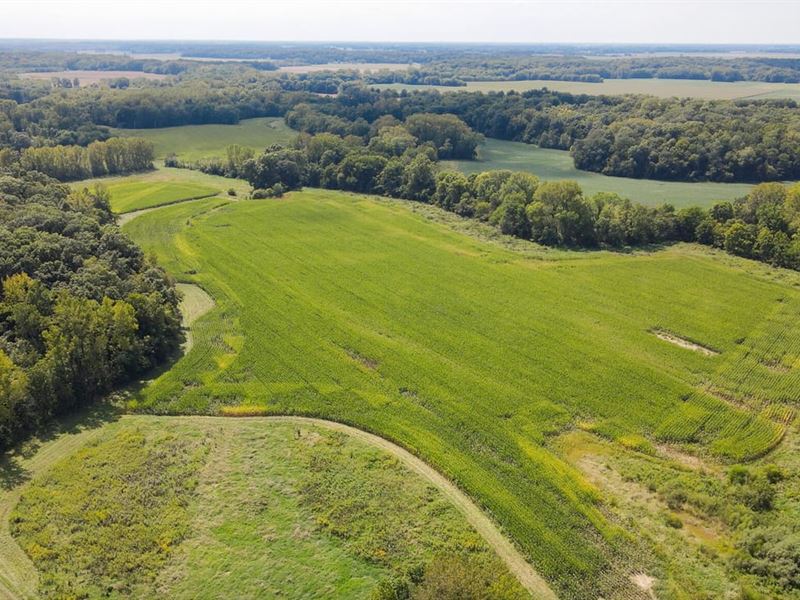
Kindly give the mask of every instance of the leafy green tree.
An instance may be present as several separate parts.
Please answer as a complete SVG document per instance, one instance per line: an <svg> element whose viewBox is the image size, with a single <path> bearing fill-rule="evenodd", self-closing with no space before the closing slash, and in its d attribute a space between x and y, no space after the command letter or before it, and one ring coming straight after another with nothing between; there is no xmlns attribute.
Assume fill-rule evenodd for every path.
<svg viewBox="0 0 800 600"><path fill-rule="evenodd" d="M436 165L429 157L424 154L417 155L404 169L403 174L401 193L402 197L423 202L428 202L433 198L436 188Z"/></svg>
<svg viewBox="0 0 800 600"><path fill-rule="evenodd" d="M526 208L531 227L531 236L534 241L549 245L592 245L595 241L593 211L589 204L584 198L580 185L571 181L543 182L538 188L531 203Z"/></svg>
<svg viewBox="0 0 800 600"><path fill-rule="evenodd" d="M457 116L450 114L416 113L408 117L404 124L409 133L422 143L431 142L434 146L440 159L469 159L474 158L477 146L482 142L482 136L474 132Z"/></svg>
<svg viewBox="0 0 800 600"><path fill-rule="evenodd" d="M491 223L497 225L504 234L511 235L525 239L529 239L531 235L531 225L527 215L525 197L522 192L514 192L506 195L501 203L493 213L490 218Z"/></svg>
<svg viewBox="0 0 800 600"><path fill-rule="evenodd" d="M467 177L460 173L455 171L446 171L437 173L435 193L432 200L434 204L448 211L454 211L456 206L465 201L469 201L471 194L471 186Z"/></svg>
<svg viewBox="0 0 800 600"><path fill-rule="evenodd" d="M724 240L724 247L727 252L740 256L749 258L753 256L753 249L756 239L756 235L754 230L754 226L748 224L741 220L732 220L728 225L725 231Z"/></svg>

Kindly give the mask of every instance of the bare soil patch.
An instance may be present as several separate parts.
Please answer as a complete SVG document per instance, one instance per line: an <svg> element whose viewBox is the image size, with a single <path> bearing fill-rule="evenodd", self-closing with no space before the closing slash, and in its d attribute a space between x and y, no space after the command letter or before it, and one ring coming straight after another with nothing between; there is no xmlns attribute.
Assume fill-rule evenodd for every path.
<svg viewBox="0 0 800 600"><path fill-rule="evenodd" d="M714 356L719 354L718 351L691 341L664 330L658 329L654 329L650 331L658 338L686 349L701 353L707 356Z"/></svg>

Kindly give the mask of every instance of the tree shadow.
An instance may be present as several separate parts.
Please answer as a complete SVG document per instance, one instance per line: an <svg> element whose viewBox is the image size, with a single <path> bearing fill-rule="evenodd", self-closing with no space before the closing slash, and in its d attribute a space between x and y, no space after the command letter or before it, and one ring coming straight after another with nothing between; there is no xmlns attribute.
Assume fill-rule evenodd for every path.
<svg viewBox="0 0 800 600"><path fill-rule="evenodd" d="M28 481L33 474L25 466L24 462L34 457L43 445L63 435L72 435L89 430L97 429L118 420L123 412L111 402L103 401L76 413L53 418L30 437L0 455L0 490L10 491Z"/></svg>

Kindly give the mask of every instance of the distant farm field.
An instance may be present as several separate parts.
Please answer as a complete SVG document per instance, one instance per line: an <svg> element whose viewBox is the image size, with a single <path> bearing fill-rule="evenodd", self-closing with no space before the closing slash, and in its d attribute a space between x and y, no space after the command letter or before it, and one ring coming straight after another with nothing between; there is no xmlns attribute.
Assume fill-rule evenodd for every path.
<svg viewBox="0 0 800 600"><path fill-rule="evenodd" d="M219 190L205 185L189 183L137 181L115 183L108 186L108 190L111 195L113 212L123 213L184 200L212 196L217 194Z"/></svg>
<svg viewBox="0 0 800 600"><path fill-rule="evenodd" d="M705 457L709 464L755 459L778 445L789 430L800 387L800 276L690 245L629 254L548 250L525 242L488 242L492 230L425 205L310 189L276 200L231 202L221 197L167 206L131 220L124 229L180 281L198 284L214 298L215 307L196 321L189 353L129 401L128 408L139 412L216 414L239 413L305 414L349 423L397 442L437 468L486 508L563 598L644 598L635 574L659 568L658 577L679 597L695 597L697 589L712 589L703 570L689 576L679 562L664 564L636 544L645 540L635 522L611 520L598 490L573 464L574 444L555 442L576 429L652 462L663 445Z"/></svg>
<svg viewBox="0 0 800 600"><path fill-rule="evenodd" d="M660 79L607 79L599 83L593 83L547 80L503 81L490 81L468 82L466 87L435 86L400 84L383 84L376 86L387 89L408 90L437 89L443 92L469 91L473 92L526 91L545 87L552 90L577 94L602 95L645 94L666 98L675 96L708 99L740 99L745 98L756 99L783 98L800 99L800 84L773 83L748 81L738 82L718 82L703 80Z"/></svg>
<svg viewBox="0 0 800 600"><path fill-rule="evenodd" d="M214 124L185 126L151 129L113 129L116 135L144 138L154 143L157 158L163 158L171 153L185 160L196 160L213 157L224 158L226 146L237 144L261 151L273 144L289 144L298 134L289 128L282 118L267 117L243 120L235 125Z"/></svg>
<svg viewBox="0 0 800 600"><path fill-rule="evenodd" d="M474 173L494 169L507 169L530 172L546 180L570 179L578 182L586 194L601 192L614 192L644 204L657 205L667 202L677 207L690 206L710 206L717 200L731 200L746 195L752 186L747 184L665 182L661 181L613 177L576 169L571 156L567 151L540 148L534 145L488 138L479 148L477 161L447 161L443 163L446 168L454 168L466 173Z"/></svg>
<svg viewBox="0 0 800 600"><path fill-rule="evenodd" d="M410 64L394 63L382 63L356 62L354 63L328 63L304 65L287 65L279 67L279 71L290 73L308 73L322 71L353 70L364 72L378 71L383 70L406 70L414 66Z"/></svg>
<svg viewBox="0 0 800 600"><path fill-rule="evenodd" d="M187 200L217 195L232 189L239 196L247 195L251 187L244 181L205 174L199 171L161 167L150 172L126 176L102 178L78 181L71 184L73 188L91 187L95 185L104 186L110 194L112 210L118 214L126 213Z"/></svg>
<svg viewBox="0 0 800 600"><path fill-rule="evenodd" d="M21 78L49 80L55 78L78 79L80 86L85 86L103 82L101 81L121 78L136 79L138 78L156 80L167 78L169 76L163 74L151 73L139 71L111 71L89 70L70 70L66 71L34 72L20 73Z"/></svg>

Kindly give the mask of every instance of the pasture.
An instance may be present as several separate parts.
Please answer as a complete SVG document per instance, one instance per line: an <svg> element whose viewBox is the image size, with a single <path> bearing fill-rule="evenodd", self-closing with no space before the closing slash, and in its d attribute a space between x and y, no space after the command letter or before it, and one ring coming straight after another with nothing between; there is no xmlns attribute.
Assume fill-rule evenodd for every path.
<svg viewBox="0 0 800 600"><path fill-rule="evenodd" d="M129 416L102 420L81 433L64 432L31 453L34 459L20 459L24 469L40 454L49 454L50 460L30 474L35 478L16 493L0 493L0 506L10 522L10 533L31 560L15 569L24 575L26 589L44 598L105 596L109 588L126 597L217 598L223 596L258 597L278 590L288 598L368 598L380 583L434 563L443 554L455 556L490 582L505 600L525 598L525 592L446 496L387 452L334 428L294 421ZM17 544L5 538L0 560Z"/></svg>
<svg viewBox="0 0 800 600"><path fill-rule="evenodd" d="M437 89L442 92L505 92L510 91L523 92L536 89L547 88L551 90L576 94L602 95L641 94L665 98L676 97L687 97L705 99L772 99L781 98L800 99L800 84L747 81L735 82L720 82L705 80L659 79L607 79L599 83L547 80L495 81L481 81L467 82L466 87L438 86L399 84L379 84L375 86L384 89L409 90Z"/></svg>
<svg viewBox="0 0 800 600"><path fill-rule="evenodd" d="M191 161L209 158L225 158L225 148L233 143L260 151L273 144L289 144L298 134L286 126L282 118L265 117L243 120L233 125L219 124L193 125L152 129L112 129L114 135L143 138L150 141L154 144L157 159L175 153L180 159Z"/></svg>
<svg viewBox="0 0 800 600"><path fill-rule="evenodd" d="M610 518L603 494L555 440L577 427L612 445L648 456L664 445L703 457L709 464L754 459L776 447L788 432L798 398L800 349L800 276L689 245L629 254L545 250L528 243L495 243L490 229L424 205L310 189L279 200L236 202L216 198L168 206L135 218L124 229L180 281L198 284L213 297L216 307L195 322L191 351L127 403L131 411L171 414L304 414L349 423L396 442L431 463L486 508L563 598L648 597L633 575L654 570L666 584L691 597L691 588L677 564L672 572L632 541L641 538L635 524ZM654 332L665 332L717 352L709 355L662 340Z"/></svg>
<svg viewBox="0 0 800 600"><path fill-rule="evenodd" d="M731 200L746 195L752 186L748 184L735 184L704 182L697 183L671 182L606 176L602 174L576 169L568 151L541 148L535 145L489 138L479 147L477 160L443 161L444 168L454 168L468 174L495 169L505 169L530 172L545 180L571 179L578 182L587 196L599 192L615 192L634 201L650 205L659 205L667 202L677 207L694 206L708 207L720 200Z"/></svg>

